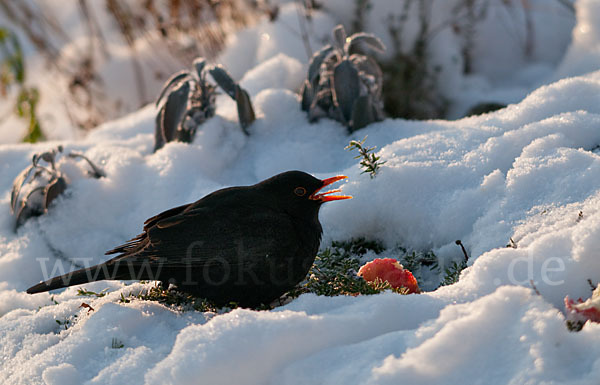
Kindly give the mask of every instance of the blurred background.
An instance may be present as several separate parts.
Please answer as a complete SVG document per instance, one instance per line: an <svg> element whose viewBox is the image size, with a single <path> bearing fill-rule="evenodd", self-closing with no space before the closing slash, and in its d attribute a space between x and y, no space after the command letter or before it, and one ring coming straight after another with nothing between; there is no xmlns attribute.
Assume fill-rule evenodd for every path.
<svg viewBox="0 0 600 385"><path fill-rule="evenodd" d="M166 79L176 71L189 67L195 57L202 56L212 62L224 64L236 79L243 79L245 73L261 62L282 54L297 60L305 66L313 53L331 40L331 30L337 24L343 24L349 34L362 31L372 32L381 38L388 50L377 58L384 74L384 100L387 117L410 119L453 119L494 110L518 101L536 87L560 76L560 63L570 42L576 18L573 0L199 0L0 0L0 143L33 142L47 140L77 139L104 122L121 117L154 101Z"/></svg>

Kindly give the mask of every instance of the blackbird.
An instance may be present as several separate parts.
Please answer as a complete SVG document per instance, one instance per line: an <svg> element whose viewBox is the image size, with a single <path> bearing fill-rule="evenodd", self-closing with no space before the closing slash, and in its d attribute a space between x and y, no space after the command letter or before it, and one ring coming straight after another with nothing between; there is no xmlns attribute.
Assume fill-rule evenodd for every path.
<svg viewBox="0 0 600 385"><path fill-rule="evenodd" d="M322 188L347 177L337 176L321 180L301 171L289 171L274 176L252 186L232 187L216 191L193 203L173 208L148 219L140 235L106 253L118 255L104 263L55 277L31 287L26 291L31 294L99 280L162 280L163 285L174 284L178 290L209 299L219 306L235 301L241 306L252 307L269 303L291 289L305 278L319 248L322 230L318 217L319 208L325 202L352 198L350 196L334 195L339 189L321 192Z"/></svg>

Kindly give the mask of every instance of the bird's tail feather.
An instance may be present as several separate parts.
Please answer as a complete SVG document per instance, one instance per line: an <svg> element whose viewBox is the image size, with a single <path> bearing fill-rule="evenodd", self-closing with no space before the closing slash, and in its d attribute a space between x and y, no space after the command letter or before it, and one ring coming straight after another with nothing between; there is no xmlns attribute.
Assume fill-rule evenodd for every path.
<svg viewBox="0 0 600 385"><path fill-rule="evenodd" d="M99 281L105 279L110 279L107 264L101 264L95 266L89 267L58 276L37 284L27 289L27 293L31 294L40 293L47 291L89 282Z"/></svg>
<svg viewBox="0 0 600 385"><path fill-rule="evenodd" d="M43 292L89 282L91 282L108 279L123 279L119 273L119 269L105 263L98 265L73 271L50 279L39 283L27 289L27 293L31 294Z"/></svg>
<svg viewBox="0 0 600 385"><path fill-rule="evenodd" d="M163 269L162 263L153 263L148 260L141 262L129 259L118 259L114 259L98 265L73 271L69 273L42 282L27 289L27 293L31 294L38 293L80 284L102 280L161 280L165 276L169 276L169 272L167 268Z"/></svg>

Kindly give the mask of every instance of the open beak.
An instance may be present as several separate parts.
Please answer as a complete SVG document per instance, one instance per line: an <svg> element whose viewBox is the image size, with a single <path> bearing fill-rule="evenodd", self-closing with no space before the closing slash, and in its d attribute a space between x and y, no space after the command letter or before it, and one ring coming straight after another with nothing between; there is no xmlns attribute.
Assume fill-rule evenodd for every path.
<svg viewBox="0 0 600 385"><path fill-rule="evenodd" d="M331 194L341 192L341 190L339 189L330 190L325 192L319 193L323 188L340 180L348 178L342 175L341 176L337 176L329 178L322 180L323 183L321 187L308 197L309 199L318 201L323 202L333 201L337 200L350 199L353 197L352 196L338 195L328 195Z"/></svg>

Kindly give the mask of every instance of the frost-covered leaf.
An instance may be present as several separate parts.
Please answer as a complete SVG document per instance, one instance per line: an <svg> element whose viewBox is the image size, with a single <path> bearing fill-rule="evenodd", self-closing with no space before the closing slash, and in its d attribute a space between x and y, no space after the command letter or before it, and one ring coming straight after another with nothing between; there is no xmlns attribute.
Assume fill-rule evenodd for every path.
<svg viewBox="0 0 600 385"><path fill-rule="evenodd" d="M18 198L21 190L27 179L31 173L35 166L32 165L27 168L21 172L13 182L13 187L11 193L11 211L14 215L16 213L17 209Z"/></svg>
<svg viewBox="0 0 600 385"><path fill-rule="evenodd" d="M236 83L228 72L221 66L217 65L209 70L209 72L215 81L232 99L236 100Z"/></svg>
<svg viewBox="0 0 600 385"><path fill-rule="evenodd" d="M328 116L327 112L331 109L332 105L332 94L330 89L324 89L317 94L314 99L309 109L309 121L314 122L320 118Z"/></svg>
<svg viewBox="0 0 600 385"><path fill-rule="evenodd" d="M169 78L165 83L159 95L155 104L157 106L159 106L161 101L166 93L167 93L172 89L180 82L185 80L186 82L190 77L190 73L187 71L180 71Z"/></svg>
<svg viewBox="0 0 600 385"><path fill-rule="evenodd" d="M352 110L355 101L360 95L360 80L358 74L358 72L350 60L344 60L335 67L333 76L334 90L334 103L340 110L346 122L349 122L352 116Z"/></svg>
<svg viewBox="0 0 600 385"><path fill-rule="evenodd" d="M304 111L309 111L310 106L312 102L313 97L313 93L310 85L308 81L309 80L305 80L303 84L300 92L301 96L301 109Z"/></svg>
<svg viewBox="0 0 600 385"><path fill-rule="evenodd" d="M346 43L347 35L345 31L344 26L340 24L335 27L333 31L334 41L337 47L341 50L343 50Z"/></svg>
<svg viewBox="0 0 600 385"><path fill-rule="evenodd" d="M45 197L44 204L44 209L48 208L52 201L66 190L67 186L66 180L61 176L59 176L56 178L47 185L44 193Z"/></svg>
<svg viewBox="0 0 600 385"><path fill-rule="evenodd" d="M247 128L255 119L255 115L250 98L247 92L236 84L236 89L235 98L237 105L238 116L239 122L245 134L248 135Z"/></svg>
<svg viewBox="0 0 600 385"><path fill-rule="evenodd" d="M156 142L155 147L155 151L160 148L166 143L176 139L176 132L183 119L186 112L190 86L189 82L182 82L179 86L174 89L168 96L166 101L157 117L156 138L161 134L161 140Z"/></svg>
<svg viewBox="0 0 600 385"><path fill-rule="evenodd" d="M198 126L214 115L215 109L215 86L206 80L206 60L200 57L193 60L193 72L182 71L172 76L161 92L157 102L159 109L155 121L156 126L154 151L163 147L165 143L172 141L189 142L193 140ZM217 77L221 74L220 81L227 87L227 74L219 73L223 69L216 69ZM231 95L231 89L226 91Z"/></svg>
<svg viewBox="0 0 600 385"><path fill-rule="evenodd" d="M363 54L353 54L348 57L348 50L352 51L361 43L377 51L383 51L385 48L382 42L372 34L360 33L347 37L343 25L338 25L333 31L334 43L324 47L315 53L310 60L306 79L301 90L301 109L308 112L311 123L323 116L339 121L348 127L351 133L355 128L353 121L357 122L357 127L363 127L373 121L381 120L383 116L383 103L381 99L383 80L382 72L378 64L371 58ZM356 103L358 96L366 96L362 100ZM359 110L353 111L355 104ZM313 111L317 106L318 110Z"/></svg>
<svg viewBox="0 0 600 385"><path fill-rule="evenodd" d="M204 58L200 57L198 58L196 58L193 62L193 66L195 69L199 80L203 78L203 71L205 67L206 63L206 61Z"/></svg>
<svg viewBox="0 0 600 385"><path fill-rule="evenodd" d="M54 152L54 150L52 151L45 152L39 155L39 158L50 164L54 167L55 150Z"/></svg>
<svg viewBox="0 0 600 385"><path fill-rule="evenodd" d="M93 176L91 177L98 178L105 177L106 175L101 169L94 164L91 160L81 153L76 152L72 152L67 155L72 158L80 158L86 161L90 167L92 171L88 171L88 175Z"/></svg>
<svg viewBox="0 0 600 385"><path fill-rule="evenodd" d="M312 84L318 81L316 80L319 76L321 66L324 60L331 54L334 49L331 45L327 45L318 51L314 53L310 60L309 64L308 73L308 81Z"/></svg>
<svg viewBox="0 0 600 385"><path fill-rule="evenodd" d="M355 102L352 111L352 117L351 132L362 128L366 126L375 121L375 118L372 103L372 98L368 95L364 95L358 97Z"/></svg>
<svg viewBox="0 0 600 385"><path fill-rule="evenodd" d="M26 220L33 216L36 216L40 214L38 212L33 210L23 202L22 201L15 215L15 228L17 228L21 226Z"/></svg>
<svg viewBox="0 0 600 385"><path fill-rule="evenodd" d="M332 92L330 88L325 88L318 92L313 101L313 105L317 105L325 110L329 110L333 105L333 96Z"/></svg>
<svg viewBox="0 0 600 385"><path fill-rule="evenodd" d="M31 217L36 216L43 214L44 208L44 203L45 199L44 196L45 186L40 186L31 190L24 198L20 200L19 204L19 208L15 216L16 220L16 227L18 227Z"/></svg>
<svg viewBox="0 0 600 385"><path fill-rule="evenodd" d="M236 83L231 76L222 66L218 65L210 69L209 72L215 81L230 97L236 101L238 113L239 122L245 134L248 134L247 128L255 119L255 115L250 98L247 92Z"/></svg>
<svg viewBox="0 0 600 385"><path fill-rule="evenodd" d="M375 60L367 56L354 54L350 56L350 60L351 60L359 71L366 75L373 77L378 90L380 93L383 83L383 75L381 69Z"/></svg>
<svg viewBox="0 0 600 385"><path fill-rule="evenodd" d="M161 148L166 144L163 132L163 122L165 109L164 106L159 111L155 119L155 141L154 152Z"/></svg>
<svg viewBox="0 0 600 385"><path fill-rule="evenodd" d="M363 44L369 48L376 51L381 53L385 51L386 47L380 39L371 33L366 33L362 32L351 35L347 40L344 46L344 51L349 55L355 53L356 48Z"/></svg>

